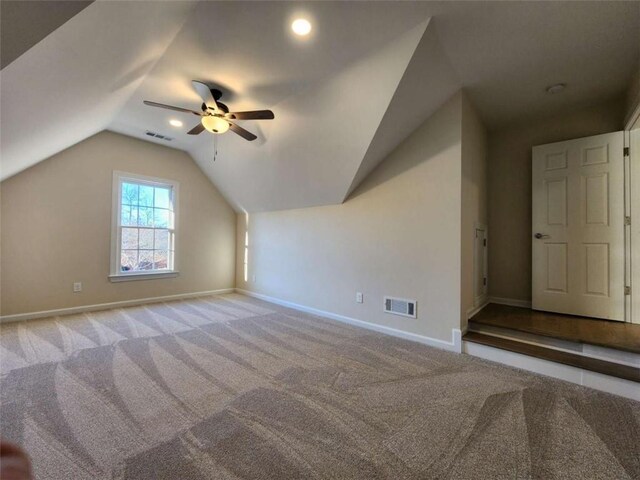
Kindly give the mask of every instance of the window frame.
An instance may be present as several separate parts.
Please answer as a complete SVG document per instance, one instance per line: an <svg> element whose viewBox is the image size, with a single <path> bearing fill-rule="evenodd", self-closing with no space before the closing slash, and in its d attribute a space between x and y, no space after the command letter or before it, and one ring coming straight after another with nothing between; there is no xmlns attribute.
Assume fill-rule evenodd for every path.
<svg viewBox="0 0 640 480"><path fill-rule="evenodd" d="M111 244L110 267L110 273L108 278L112 282L166 278L175 277L179 275L177 267L177 248L179 183L177 181L119 171L113 171L112 194ZM173 268L169 269L142 271L124 272L120 270L121 242L121 234L122 230L121 219L122 197L122 184L128 181L134 183L157 187L171 187L172 191L173 217L173 228L168 230L173 231Z"/></svg>

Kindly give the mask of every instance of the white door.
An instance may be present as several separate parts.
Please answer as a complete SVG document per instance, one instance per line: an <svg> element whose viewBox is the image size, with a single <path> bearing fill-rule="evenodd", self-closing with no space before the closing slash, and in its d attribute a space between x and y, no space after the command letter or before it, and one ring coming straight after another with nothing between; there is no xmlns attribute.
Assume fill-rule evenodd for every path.
<svg viewBox="0 0 640 480"><path fill-rule="evenodd" d="M532 307L538 310L624 321L624 187L623 132L606 134L533 147L532 182L533 206L532 217Z"/></svg>

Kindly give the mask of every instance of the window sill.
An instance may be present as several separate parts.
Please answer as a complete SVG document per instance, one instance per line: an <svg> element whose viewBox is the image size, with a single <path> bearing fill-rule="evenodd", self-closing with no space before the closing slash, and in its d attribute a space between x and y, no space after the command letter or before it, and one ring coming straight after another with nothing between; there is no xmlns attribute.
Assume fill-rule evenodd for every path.
<svg viewBox="0 0 640 480"><path fill-rule="evenodd" d="M121 282L143 280L151 280L165 278L177 277L180 273L177 271L157 271L159 272L127 273L111 275L108 277L111 282Z"/></svg>

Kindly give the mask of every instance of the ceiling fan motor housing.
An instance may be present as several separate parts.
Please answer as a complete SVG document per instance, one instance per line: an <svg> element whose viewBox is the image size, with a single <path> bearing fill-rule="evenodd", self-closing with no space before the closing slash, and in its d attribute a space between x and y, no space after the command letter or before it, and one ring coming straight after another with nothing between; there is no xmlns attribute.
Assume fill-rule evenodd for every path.
<svg viewBox="0 0 640 480"><path fill-rule="evenodd" d="M173 106L145 100L142 102L146 105L163 108L176 111L194 114L200 118L200 123L186 133L189 135L198 135L206 130L212 133L220 134L230 130L246 140L253 141L258 137L232 121L235 120L270 120L276 118L271 110L263 110L236 112L230 113L228 106L218 101L222 96L222 91L216 88L212 88L207 84L201 81L193 80L192 85L194 89L202 99L201 113L187 108Z"/></svg>
<svg viewBox="0 0 640 480"><path fill-rule="evenodd" d="M229 108L223 103L219 102L216 102L220 110L221 110L225 113L227 113L229 112ZM204 112L205 110L205 113L208 109L205 103L202 103L201 107Z"/></svg>
<svg viewBox="0 0 640 480"><path fill-rule="evenodd" d="M211 88L210 89L211 93L216 101L217 101L222 97L222 93L219 89Z"/></svg>
<svg viewBox="0 0 640 480"><path fill-rule="evenodd" d="M222 92L219 90L214 88L210 88L210 91L218 106L220 110L221 110L225 113L229 113L229 109L225 104L218 101L222 96ZM207 107L205 103L204 104L203 102L201 107L203 111L207 112Z"/></svg>

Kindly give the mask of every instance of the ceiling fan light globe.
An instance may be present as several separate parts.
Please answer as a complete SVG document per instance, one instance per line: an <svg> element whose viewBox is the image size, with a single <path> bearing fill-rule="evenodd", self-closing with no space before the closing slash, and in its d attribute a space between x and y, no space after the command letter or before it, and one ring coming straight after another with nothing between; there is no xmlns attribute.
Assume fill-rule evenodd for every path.
<svg viewBox="0 0 640 480"><path fill-rule="evenodd" d="M210 131L212 133L220 134L224 133L229 130L229 123L223 119L219 117L213 116L204 116L201 121L206 130Z"/></svg>
<svg viewBox="0 0 640 480"><path fill-rule="evenodd" d="M303 18L299 18L294 20L291 26L294 33L299 36L304 36L308 35L311 31L312 27L311 28L311 23L307 20Z"/></svg>

